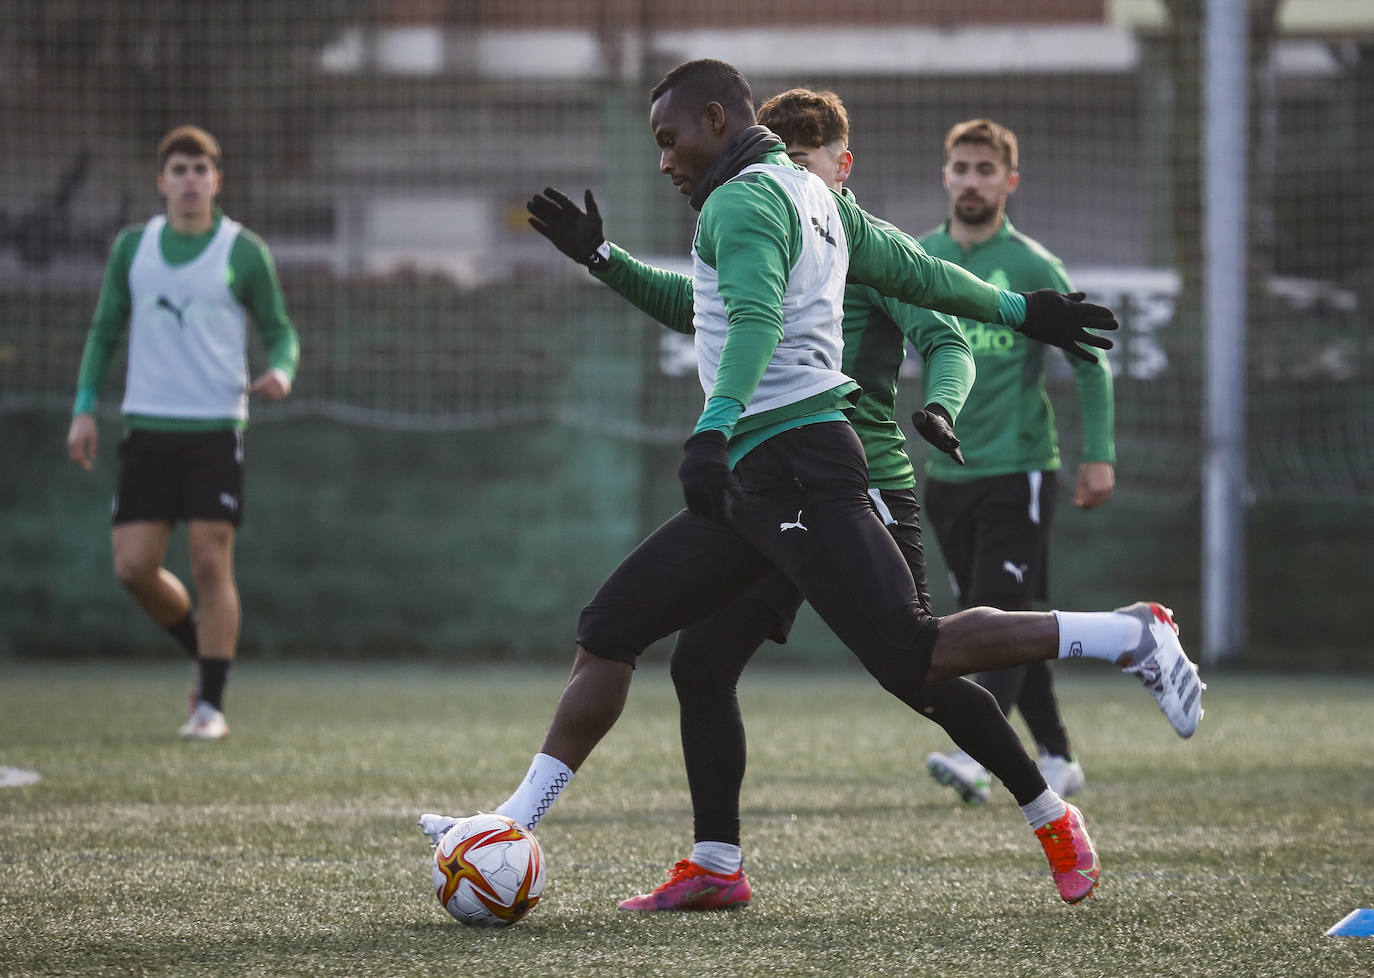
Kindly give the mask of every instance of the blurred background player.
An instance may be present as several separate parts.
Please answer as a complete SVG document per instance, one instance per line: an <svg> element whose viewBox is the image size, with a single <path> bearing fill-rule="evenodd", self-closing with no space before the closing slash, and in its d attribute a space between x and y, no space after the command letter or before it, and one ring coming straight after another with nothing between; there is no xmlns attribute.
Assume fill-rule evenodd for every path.
<svg viewBox="0 0 1374 978"><path fill-rule="evenodd" d="M298 338L288 316L270 254L264 241L222 213L214 201L222 186L219 144L207 131L183 125L167 133L158 146L157 192L166 199L166 213L121 231L114 243L81 363L67 447L71 459L90 471L98 453L98 431L93 411L108 368L127 329L129 347L112 537L114 573L144 611L198 661L187 720L178 733L184 739L217 740L229 734L223 711L223 691L239 638L240 604L233 569L233 546L243 507L244 437L248 393L277 401L289 395L298 360ZM191 573L200 607L194 611L187 587L163 565L172 528L179 519L187 522ZM264 339L269 368L249 384L246 359L247 323L250 316Z"/></svg>
<svg viewBox="0 0 1374 978"><path fill-rule="evenodd" d="M963 321L977 367L977 377L958 421L966 465L960 466L933 452L927 465L926 514L947 563L956 596L964 608L981 605L1021 612L1047 600L1049 540L1060 460L1053 409L1045 388L1045 358L1054 351L1000 325ZM918 240L929 253L963 266L991 283L1019 292L1047 288L1069 293L1072 288L1061 262L1038 243L1015 229L1005 215L1007 200L1019 184L1017 138L1011 130L984 118L953 125L945 138L943 177L950 203L948 220ZM1071 796L1084 786L1084 771L1072 752L1053 689L1050 663L1042 661L974 676L992 693L1005 714L1018 707L1038 747L1044 779L1062 796ZM1108 501L1114 489L1113 390L1109 364L1070 357L1085 433L1073 500L1086 510ZM926 766L934 779L955 789L966 803L981 804L989 794L989 771L962 749L929 755Z"/></svg>

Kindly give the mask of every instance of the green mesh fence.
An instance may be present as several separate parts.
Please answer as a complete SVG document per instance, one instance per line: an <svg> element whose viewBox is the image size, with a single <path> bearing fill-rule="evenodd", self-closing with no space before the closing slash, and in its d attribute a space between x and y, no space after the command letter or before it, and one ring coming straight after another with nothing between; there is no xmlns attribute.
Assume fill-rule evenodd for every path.
<svg viewBox="0 0 1374 978"><path fill-rule="evenodd" d="M917 234L944 218L940 140L953 121L987 115L1019 134L1022 182L1008 209L1014 222L1059 255L1080 287L1118 311L1123 328L1111 357L1117 387L1118 506L1195 541L1202 446L1201 187L1200 160L1200 0L869 3L850 11L814 2L707 2L672 10L621 0L594 3L338 0L274 6L235 0L86 4L12 0L0 7L0 422L10 444L31 444L15 426L52 425L56 461L83 345L113 233L158 212L153 148L170 126L193 121L215 133L224 148L223 208L269 242L302 343L302 369L290 402L254 411L260 445L278 425L334 452L282 450L290 479L249 466L256 489L241 559L279 533L287 497L328 498L345 486L433 487L406 498L437 526L462 511L465 530L443 538L475 568L461 614L488 624L439 640L418 614L376 628L376 644L492 645L518 595L547 634L567 638L576 609L617 556L674 506L676 451L702 401L689 348L611 295L524 225L524 200L546 185L597 192L609 237L649 260L683 267L695 218L660 174L646 122L648 88L682 59L718 56L744 69L759 100L793 85L832 88L846 100L853 128L854 190L866 208ZM1368 504L1374 488L1374 188L1374 15L1362 4L1253 4L1248 420L1249 489L1256 507L1334 507L1355 514L1357 539L1369 540ZM12 542L23 525L89 570L80 588L110 590L102 520L44 511L50 462L10 458L5 521ZM342 546L365 520L400 521L390 543L436 573L443 559L427 550L425 522L356 502L315 527L332 576L357 580L317 589L354 613L380 588L365 553ZM109 490L123 362L113 365L101 399L107 465L63 498L76 507ZM613 501L570 522L547 516L517 561L491 541L572 498ZM275 648L310 642L310 628L261 610L244 637ZM1066 368L1051 379L1067 464L1076 460L1077 412ZM132 645L147 637L118 593L92 628ZM60 643L62 629L15 611L10 644ZM1197 553L1157 555L1161 578L1195 581ZM72 565L53 560L41 592L60 609L77 600L56 582ZM36 588L31 568L7 557L7 600ZM449 493L438 489L456 451L480 453ZM281 591L268 566L250 589ZM569 575L584 545L597 554Z"/></svg>

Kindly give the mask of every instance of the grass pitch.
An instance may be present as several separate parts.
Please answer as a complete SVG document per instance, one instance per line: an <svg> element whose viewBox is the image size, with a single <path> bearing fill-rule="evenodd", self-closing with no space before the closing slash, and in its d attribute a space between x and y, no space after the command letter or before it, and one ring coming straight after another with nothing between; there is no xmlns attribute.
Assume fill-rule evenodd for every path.
<svg viewBox="0 0 1374 978"><path fill-rule="evenodd" d="M1059 690L1089 785L1079 797L1105 867L1098 894L1077 908L1059 902L1040 849L1005 791L981 809L965 809L924 775L925 752L946 746L937 728L912 716L857 670L801 674L754 668L741 688L752 752L744 799L746 866L756 889L753 906L733 913L629 916L614 909L619 898L655 886L692 841L672 690L660 665L641 667L626 713L539 830L551 872L542 903L514 929L478 931L454 923L432 897L426 842L413 823L420 811L468 812L503 801L535 752L567 670L381 666L287 666L249 662L237 666L229 692L230 741L197 745L176 741L188 667L0 665L0 765L39 771L41 782L0 789L0 975L652 976L656 975L1193 976L1374 975L1374 939L1324 937L1324 931L1353 908L1374 906L1374 678L1213 677L1199 734L1181 742L1135 682L1083 664L1058 669Z"/></svg>

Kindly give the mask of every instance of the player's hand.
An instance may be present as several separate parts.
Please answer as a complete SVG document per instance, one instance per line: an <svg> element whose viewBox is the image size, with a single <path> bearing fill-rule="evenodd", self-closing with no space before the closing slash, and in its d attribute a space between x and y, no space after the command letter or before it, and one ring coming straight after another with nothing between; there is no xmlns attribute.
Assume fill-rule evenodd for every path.
<svg viewBox="0 0 1374 978"><path fill-rule="evenodd" d="M728 501L738 493L738 483L729 466L727 441L722 431L706 430L693 435L684 443L685 456L678 473L682 484L687 508L693 515L710 519L726 519Z"/></svg>
<svg viewBox="0 0 1374 978"><path fill-rule="evenodd" d="M266 371L250 384L247 391L251 395L258 395L269 401L276 401L284 399L291 393L291 380L283 370L274 368Z"/></svg>
<svg viewBox="0 0 1374 978"><path fill-rule="evenodd" d="M67 438L67 446L69 457L87 471L91 470L97 457L98 443L98 429L93 415L88 413L74 415Z"/></svg>
<svg viewBox="0 0 1374 978"><path fill-rule="evenodd" d="M1114 468L1111 463L1101 462L1085 462L1080 465L1078 472L1073 500L1075 506L1085 509L1091 509L1106 502L1114 492Z"/></svg>
<svg viewBox="0 0 1374 978"><path fill-rule="evenodd" d="M575 203L555 188L548 187L527 202L530 226L550 240L559 250L572 259L589 267L593 267L605 261L599 250L605 242L602 219L590 189L585 191L585 213Z"/></svg>
<svg viewBox="0 0 1374 978"><path fill-rule="evenodd" d="M950 417L945 408L937 402L931 402L925 409L916 411L911 415L913 427L928 443L951 458L959 465L965 464L960 447L960 441L954 434Z"/></svg>
<svg viewBox="0 0 1374 978"><path fill-rule="evenodd" d="M1076 357L1090 363L1099 362L1096 356L1079 344L1107 350L1114 346L1111 339L1088 332L1088 330L1116 330L1118 324L1112 312L1105 307L1084 302L1085 294L1081 292L1063 294L1051 289L1043 289L1022 294L1026 300L1026 313L1024 323L1015 328L1029 338L1064 349Z"/></svg>

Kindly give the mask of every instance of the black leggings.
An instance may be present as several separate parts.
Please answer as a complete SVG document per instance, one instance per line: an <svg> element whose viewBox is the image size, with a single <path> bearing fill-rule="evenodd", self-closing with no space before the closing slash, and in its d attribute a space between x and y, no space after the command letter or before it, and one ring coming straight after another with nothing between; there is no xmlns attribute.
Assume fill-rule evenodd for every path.
<svg viewBox="0 0 1374 978"><path fill-rule="evenodd" d="M756 650L769 638L784 638L801 600L800 594L775 575L706 619L681 630L671 658L671 673L680 705L681 738L693 807L695 839L740 844L740 793L746 766L746 737L737 697L737 681ZM1000 778L1022 805L1045 791L1045 781L988 691L969 679L957 678L925 686L913 708L943 728L953 741ZM919 509L913 492L883 491L881 499L892 520L888 529L906 557L919 592L925 593L925 571L920 540Z"/></svg>
<svg viewBox="0 0 1374 978"><path fill-rule="evenodd" d="M986 691L962 679L924 685L939 624L923 605L924 566L919 589L907 557L877 515L867 494L867 469L862 447L849 424L829 421L784 432L752 450L734 469L742 487L727 521L705 520L680 512L652 534L617 568L584 610L579 623L578 644L598 657L633 663L648 644L684 628L673 657L694 806L715 823L697 838L738 842L738 798L745 762L744 734L735 693L738 677L756 648L779 627L778 615L750 593L775 570L781 572L888 692L945 726L960 747L982 754L1023 805L1044 790L1044 782ZM1020 757L1000 757L1009 737Z"/></svg>

